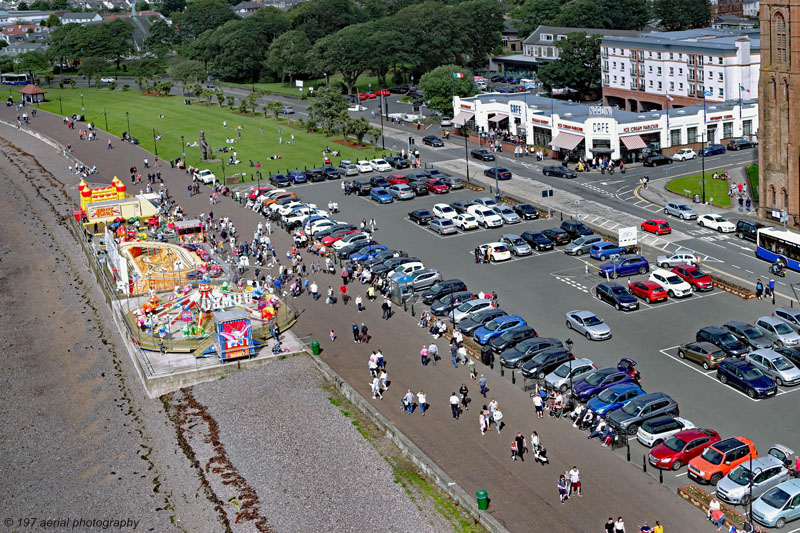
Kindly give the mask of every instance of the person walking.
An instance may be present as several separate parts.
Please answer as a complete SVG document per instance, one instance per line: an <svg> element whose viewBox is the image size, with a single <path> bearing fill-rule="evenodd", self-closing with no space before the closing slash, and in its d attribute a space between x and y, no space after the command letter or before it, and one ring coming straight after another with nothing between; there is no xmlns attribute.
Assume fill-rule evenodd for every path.
<svg viewBox="0 0 800 533"><path fill-rule="evenodd" d="M568 498L567 489L567 481L565 475L561 474L558 480L557 484L557 488L561 504L564 504Z"/></svg>
<svg viewBox="0 0 800 533"><path fill-rule="evenodd" d="M371 384L372 398L376 400L376 396L382 400L382 396L381 392L380 381L378 377L373 377Z"/></svg>
<svg viewBox="0 0 800 533"><path fill-rule="evenodd" d="M470 360L468 363L468 367L471 381L472 380L476 380L477 379L476 370L476 366L474 361Z"/></svg>
<svg viewBox="0 0 800 533"><path fill-rule="evenodd" d="M775 303L775 296L774 292L775 284L775 280L771 277L768 282L767 289L770 297L771 297L773 306Z"/></svg>
<svg viewBox="0 0 800 533"><path fill-rule="evenodd" d="M330 338L331 342L334 342L336 338L336 336L333 328L332 330L331 328L330 333Z"/></svg>
<svg viewBox="0 0 800 533"><path fill-rule="evenodd" d="M382 319L388 319L388 314L389 308L388 303L388 299L384 298L384 300L381 305L382 313Z"/></svg>
<svg viewBox="0 0 800 533"><path fill-rule="evenodd" d="M469 392L466 384L462 383L461 387L459 389L459 396L461 404L465 410L468 410L468 405L469 401L468 394Z"/></svg>
<svg viewBox="0 0 800 533"><path fill-rule="evenodd" d="M571 489L570 488L571 494L577 492L580 497L582 497L581 484L579 471L577 466L573 466L571 470L568 473Z"/></svg>
<svg viewBox="0 0 800 533"><path fill-rule="evenodd" d="M408 389L405 395L402 400L404 406L407 412L407 414L411 415L413 411L414 401L414 395L411 391L411 389Z"/></svg>
<svg viewBox="0 0 800 533"><path fill-rule="evenodd" d="M352 327L352 331L354 342L355 343L360 343L360 329L357 323L353 323Z"/></svg>
<svg viewBox="0 0 800 533"><path fill-rule="evenodd" d="M486 430L487 430L489 425L487 417L483 411L479 414L479 422L480 426L481 434L484 435Z"/></svg>
<svg viewBox="0 0 800 533"><path fill-rule="evenodd" d="M764 288L763 284L761 279L759 277L756 282L756 295L757 299L761 300L762 299L762 295Z"/></svg>
<svg viewBox="0 0 800 533"><path fill-rule="evenodd" d="M421 390L417 393L417 397L420 408L423 417L424 415L425 417L425 411L427 404L427 397L425 392Z"/></svg>
<svg viewBox="0 0 800 533"><path fill-rule="evenodd" d="M484 398L486 398L486 387L487 381L484 375L482 373L481 376L478 380L478 385L479 383L481 393Z"/></svg>
<svg viewBox="0 0 800 533"><path fill-rule="evenodd" d="M614 521L613 517L609 517L608 520L604 526L604 529L605 533L614 533Z"/></svg>
<svg viewBox="0 0 800 533"><path fill-rule="evenodd" d="M661 525L659 520L656 520L656 524L653 528L653 533L664 533L664 530L662 525Z"/></svg>
<svg viewBox="0 0 800 533"><path fill-rule="evenodd" d="M427 366L428 362L428 348L425 346L423 346L420 351L421 362L422 366Z"/></svg>
<svg viewBox="0 0 800 533"><path fill-rule="evenodd" d="M319 296L319 288L316 282L311 282L310 286L309 284L309 289L312 297L314 301L318 300Z"/></svg>
<svg viewBox="0 0 800 533"><path fill-rule="evenodd" d="M428 347L428 357L434 361L438 360L438 347L433 341Z"/></svg>
<svg viewBox="0 0 800 533"><path fill-rule="evenodd" d="M362 312L363 308L363 301L360 295L360 294L356 296L355 301L356 306L359 313Z"/></svg>
<svg viewBox="0 0 800 533"><path fill-rule="evenodd" d="M511 459L515 461L516 461L518 453L518 446L515 440L512 440L511 445L510 443Z"/></svg>
<svg viewBox="0 0 800 533"><path fill-rule="evenodd" d="M455 392L452 392L449 401L451 407L452 415L454 419L459 419L459 399Z"/></svg>
<svg viewBox="0 0 800 533"><path fill-rule="evenodd" d="M495 424L496 429L499 435L501 431L503 424L502 419L504 415L498 407L492 413L492 418Z"/></svg>
<svg viewBox="0 0 800 533"><path fill-rule="evenodd" d="M532 400L538 420L543 418L543 399L539 391L537 385L537 388L532 396Z"/></svg>
<svg viewBox="0 0 800 533"><path fill-rule="evenodd" d="M518 432L515 438L515 442L517 446L517 455L523 463L524 461L524 454L526 451L526 443L525 438L521 432Z"/></svg>
<svg viewBox="0 0 800 533"><path fill-rule="evenodd" d="M368 327L366 326L364 322L362 322L361 325L361 342L366 343L370 342L369 341Z"/></svg>
<svg viewBox="0 0 800 533"><path fill-rule="evenodd" d="M626 533L626 531L623 519L621 516L614 522L614 532L617 533Z"/></svg>

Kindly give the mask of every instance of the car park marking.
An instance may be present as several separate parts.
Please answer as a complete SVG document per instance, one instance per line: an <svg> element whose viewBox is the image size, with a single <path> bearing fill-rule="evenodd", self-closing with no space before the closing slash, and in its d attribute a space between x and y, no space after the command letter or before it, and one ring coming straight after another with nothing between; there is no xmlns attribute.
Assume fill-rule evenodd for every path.
<svg viewBox="0 0 800 533"><path fill-rule="evenodd" d="M724 291L718 290L704 294L692 293L692 297L678 298L668 298L666 302L661 302L656 304L652 304L640 299L640 308L632 311L627 311L624 313L636 313L653 309L662 309L674 305L698 300L722 294L724 294ZM642 304L646 306L645 310L641 308Z"/></svg>
<svg viewBox="0 0 800 533"><path fill-rule="evenodd" d="M585 286L566 277L561 276L557 275L553 275L556 279L581 291L585 293L589 294L589 289Z"/></svg>
<svg viewBox="0 0 800 533"><path fill-rule="evenodd" d="M674 346L672 347L658 350L663 354L673 360L710 379L727 389L737 393L750 401L757 402L762 401L759 399L755 399L751 398L745 393L737 389L727 385L722 384L716 377L716 371L711 370L707 371L702 370L702 368L681 359L668 353L668 350L674 350L680 346Z"/></svg>

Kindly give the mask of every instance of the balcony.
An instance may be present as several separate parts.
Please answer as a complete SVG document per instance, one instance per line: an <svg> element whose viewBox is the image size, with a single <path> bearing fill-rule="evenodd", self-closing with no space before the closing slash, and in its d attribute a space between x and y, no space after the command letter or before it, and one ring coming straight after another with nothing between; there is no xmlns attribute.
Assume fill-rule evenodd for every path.
<svg viewBox="0 0 800 533"><path fill-rule="evenodd" d="M643 80L639 82L639 85L638 90L643 91L645 90L645 84Z"/></svg>
<svg viewBox="0 0 800 533"><path fill-rule="evenodd" d="M635 91L636 89L637 91L637 84L634 82L630 82L630 89Z"/></svg>
<svg viewBox="0 0 800 533"><path fill-rule="evenodd" d="M689 70L687 79L690 81L695 81L695 77L694 70Z"/></svg>

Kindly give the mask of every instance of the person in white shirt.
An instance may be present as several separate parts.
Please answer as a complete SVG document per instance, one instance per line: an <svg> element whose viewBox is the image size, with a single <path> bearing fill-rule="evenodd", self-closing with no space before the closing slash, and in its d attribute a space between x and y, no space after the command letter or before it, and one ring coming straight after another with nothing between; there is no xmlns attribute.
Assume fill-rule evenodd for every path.
<svg viewBox="0 0 800 533"><path fill-rule="evenodd" d="M380 381L378 377L374 377L371 383L372 398L376 400L376 396L382 399L381 389L380 385Z"/></svg>
<svg viewBox="0 0 800 533"><path fill-rule="evenodd" d="M362 307L363 301L360 295L357 295L355 299L355 303L357 307L357 309L359 313L362 312Z"/></svg>
<svg viewBox="0 0 800 533"><path fill-rule="evenodd" d="M576 492L582 497L580 476L577 466L573 466L571 470L567 473L570 481L571 487L571 494Z"/></svg>
<svg viewBox="0 0 800 533"><path fill-rule="evenodd" d="M454 419L459 419L459 398L454 391L449 398L449 403L451 407L452 415Z"/></svg>
<svg viewBox="0 0 800 533"><path fill-rule="evenodd" d="M425 414L425 410L427 403L427 397L425 392L421 390L417 393L417 397L420 408L423 417Z"/></svg>

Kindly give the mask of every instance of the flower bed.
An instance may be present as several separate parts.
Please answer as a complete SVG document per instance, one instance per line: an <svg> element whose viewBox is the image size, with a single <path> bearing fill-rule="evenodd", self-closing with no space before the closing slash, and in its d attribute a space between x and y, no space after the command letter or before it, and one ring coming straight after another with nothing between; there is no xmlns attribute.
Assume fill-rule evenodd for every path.
<svg viewBox="0 0 800 533"><path fill-rule="evenodd" d="M714 283L715 287L733 294L745 299L751 299L755 297L755 290L741 286L715 274L706 272Z"/></svg>
<svg viewBox="0 0 800 533"><path fill-rule="evenodd" d="M687 485L678 488L677 493L681 497L703 511L707 513L712 496L701 489L693 485ZM745 516L733 510L734 509L722 503L720 508L726 517L724 522L727 527L732 525L739 529L743 529L747 521ZM766 530L755 524L754 533L766 533Z"/></svg>

